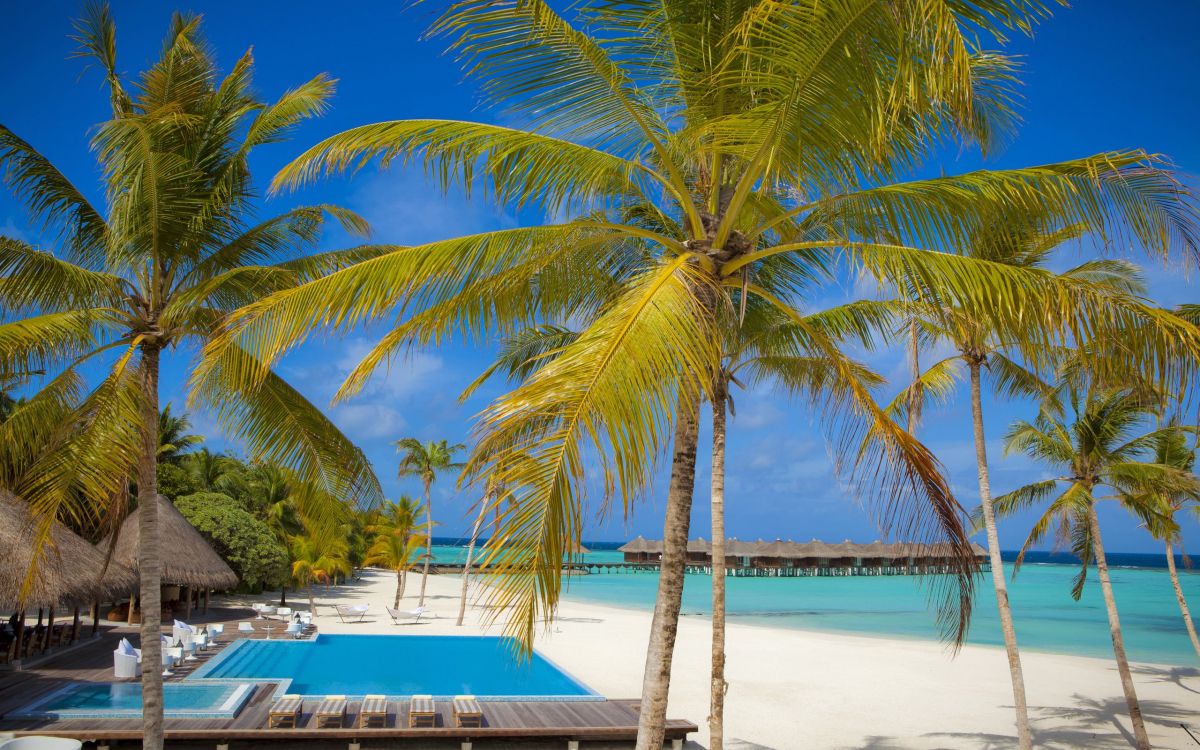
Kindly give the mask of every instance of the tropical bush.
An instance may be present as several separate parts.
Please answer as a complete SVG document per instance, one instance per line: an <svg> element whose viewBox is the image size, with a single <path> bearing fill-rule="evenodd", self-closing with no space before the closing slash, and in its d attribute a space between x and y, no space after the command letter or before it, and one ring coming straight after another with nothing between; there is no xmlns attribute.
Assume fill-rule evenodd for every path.
<svg viewBox="0 0 1200 750"><path fill-rule="evenodd" d="M236 499L222 493L198 492L178 498L177 507L189 522L199 530L239 576L243 588L256 592L281 586L288 581L290 559L288 550L267 524L256 518Z"/></svg>

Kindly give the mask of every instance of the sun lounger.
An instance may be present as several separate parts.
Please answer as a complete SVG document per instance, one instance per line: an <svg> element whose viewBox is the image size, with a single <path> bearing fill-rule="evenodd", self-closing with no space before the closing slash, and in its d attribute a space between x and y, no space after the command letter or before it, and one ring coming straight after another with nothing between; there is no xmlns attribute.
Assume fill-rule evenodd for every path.
<svg viewBox="0 0 1200 750"><path fill-rule="evenodd" d="M408 715L408 724L409 728L422 727L436 727L436 713L434 701L431 695L412 695Z"/></svg>
<svg viewBox="0 0 1200 750"><path fill-rule="evenodd" d="M317 728L341 728L345 726L347 710L347 701L345 695L327 695L313 712Z"/></svg>
<svg viewBox="0 0 1200 750"><path fill-rule="evenodd" d="M474 695L460 695L453 698L453 711L457 727L482 727L483 718L481 708Z"/></svg>
<svg viewBox="0 0 1200 750"><path fill-rule="evenodd" d="M268 728L295 728L299 724L304 700L298 695L287 694L282 696L270 707L268 717Z"/></svg>
<svg viewBox="0 0 1200 750"><path fill-rule="evenodd" d="M385 606L386 611L392 619L394 624L398 625L405 621L409 621L415 624L420 621L422 616L436 616L427 611L425 607L417 607L416 609L409 611L394 609Z"/></svg>
<svg viewBox="0 0 1200 750"><path fill-rule="evenodd" d="M335 608L339 616L343 623L350 623L361 622L369 609L369 604L363 604L361 605L337 605Z"/></svg>
<svg viewBox="0 0 1200 750"><path fill-rule="evenodd" d="M385 695L366 695L363 700L359 714L358 727L387 727L387 701Z"/></svg>

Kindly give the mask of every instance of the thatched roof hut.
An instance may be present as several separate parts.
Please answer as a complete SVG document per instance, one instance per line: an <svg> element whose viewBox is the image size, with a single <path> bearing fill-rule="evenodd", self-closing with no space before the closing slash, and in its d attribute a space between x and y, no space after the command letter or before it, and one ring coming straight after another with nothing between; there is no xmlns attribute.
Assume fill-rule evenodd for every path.
<svg viewBox="0 0 1200 750"><path fill-rule="evenodd" d="M237 586L238 576L212 548L205 539L166 498L159 495L158 520L162 558L161 582L165 585L178 585L198 589L226 590ZM139 541L139 525L136 511L123 522L118 534L113 555L114 559L136 570Z"/></svg>
<svg viewBox="0 0 1200 750"><path fill-rule="evenodd" d="M34 561L35 539L41 519L33 513L27 503L8 492L0 490L0 548L7 551L0 569L0 610L11 610L86 604L119 596L137 587L137 577L134 571L113 560L105 570L105 554L57 521L52 521L47 545L38 561L31 589L21 601L21 588Z"/></svg>
<svg viewBox="0 0 1200 750"><path fill-rule="evenodd" d="M642 536L638 536L617 550L624 553L649 553L661 551L661 543L659 543L659 549L652 549L651 543Z"/></svg>

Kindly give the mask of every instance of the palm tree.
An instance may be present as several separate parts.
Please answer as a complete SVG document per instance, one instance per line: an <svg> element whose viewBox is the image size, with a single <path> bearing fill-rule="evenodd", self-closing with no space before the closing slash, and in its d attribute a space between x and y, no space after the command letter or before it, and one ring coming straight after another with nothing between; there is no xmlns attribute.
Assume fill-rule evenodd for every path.
<svg viewBox="0 0 1200 750"><path fill-rule="evenodd" d="M1147 495L1135 502L1157 503L1161 517L1153 520L1162 522L1150 526L1149 530L1164 543L1168 569L1174 592L1190 639L1198 657L1200 657L1200 641L1176 569L1174 546L1180 539L1180 529L1176 517L1182 511L1189 509L1194 513L1200 514L1200 483L1195 487L1181 487L1170 493L1163 492L1161 488L1151 486L1137 493ZM1184 428L1159 433L1153 442L1153 463L1172 468L1180 472L1194 474L1195 464L1195 444L1190 444Z"/></svg>
<svg viewBox="0 0 1200 750"><path fill-rule="evenodd" d="M1029 750L1033 747L1020 654L1007 589L990 486L982 405L982 381L985 370L990 377L994 390L1004 396L1042 396L1050 389L1036 375L1004 353L1017 350L1035 363L1043 356L1041 334L1036 330L1003 332L988 328L987 323L960 308L914 310L910 322L911 356L915 367L921 344L939 340L951 343L956 353L931 365L923 374L919 370L911 385L898 395L889 408L895 413L906 410L911 421L919 416L926 393L941 398L948 396L958 373L956 366L964 364L969 374L970 401L980 500L979 519L985 531L992 578L1012 684L1019 748ZM986 232L975 239L966 251L979 260L1020 268L1043 268L1052 251L1065 241L1078 239L1080 228L1074 225L1051 231L1034 217L1019 214L998 216ZM1064 278L1092 284L1096 290L1108 288L1115 293L1141 294L1144 290L1137 267L1118 261L1100 260L1088 262L1062 273Z"/></svg>
<svg viewBox="0 0 1200 750"><path fill-rule="evenodd" d="M310 612L315 619L317 615L312 587L313 583L329 583L338 575L349 575L350 569L346 540L338 531L337 527L305 521L303 532L289 538L289 548L292 559L292 578L296 585L306 589Z"/></svg>
<svg viewBox="0 0 1200 750"><path fill-rule="evenodd" d="M304 207L265 219L256 218L248 160L259 145L280 140L295 123L321 112L334 84L320 75L266 105L252 94L253 59L247 52L222 79L195 16L174 16L160 58L129 87L118 72L114 23L107 7L97 4L77 26L81 54L99 64L108 85L111 118L97 127L91 146L98 159L106 203L98 207L34 146L0 124L0 172L11 190L45 226L55 252L42 251L12 237L0 237L0 274L5 318L0 327L0 372L45 369L48 382L31 400L30 412L79 396L73 418L57 423L56 449L41 455L20 492L46 518L124 513L129 478L136 479L140 536L144 712L144 747L162 746L162 700L159 627L160 563L156 492L159 433L159 372L162 353L203 345L230 311L266 293L291 286L378 251L371 249L304 257L318 239L327 215L353 231L364 232L363 221L336 207ZM214 411L230 435L242 440L255 456L281 461L352 496L376 497L380 491L364 457L316 408L278 377L264 370L261 388L242 389L223 375L230 367L256 365L246 350L230 348L194 386L193 399ZM108 368L89 392L83 385L97 360ZM79 499L105 507L67 507Z"/></svg>
<svg viewBox="0 0 1200 750"><path fill-rule="evenodd" d="M415 476L420 478L423 488L426 519L426 552L424 559L419 600L419 606L424 606L427 580L432 552L432 538L433 520L431 500L431 488L439 473L462 468L464 464L454 461L454 455L466 448L463 444L451 445L445 440L422 443L417 439L409 437L396 441L397 450L403 452L398 473L399 477Z"/></svg>
<svg viewBox="0 0 1200 750"><path fill-rule="evenodd" d="M641 750L661 745L693 495L699 409L721 361L718 309L733 309L738 289L800 322L809 301L840 285L839 263L894 287L916 290L927 304L963 306L1002 330L1033 318L1045 320L1047 340L1086 339L1147 315L1140 301L1111 299L1042 272L1000 267L937 248L964 247L1000 206L1013 206L1130 238L1159 253L1200 245L1191 196L1158 160L1141 152L1117 152L1028 169L982 171L925 180L902 180L946 139L987 147L1008 129L1016 79L1011 61L973 41L1029 31L1043 14L1024 2L892 6L758 0L573 4L567 18L543 0L453 3L431 27L462 59L487 96L528 128L433 119L384 122L351 129L314 146L276 176L276 188L291 187L380 157L385 164L420 159L445 187L487 184L490 195L510 207L567 219L432 242L385 254L245 307L212 351L241 345L268 365L319 327L348 332L369 321L397 321L342 384L339 399L355 393L382 361L459 333L481 338L579 319L591 321L581 335L483 413L468 478L496 476L516 505L499 535L506 543L489 551L494 611L510 613L507 631L528 649L540 619L553 615L561 587L563 550L579 534L586 453L600 457L600 481L626 510L644 492L661 455L670 455L663 556L639 717ZM825 410L841 445L853 444L847 466L888 524L917 530L960 551L940 617L951 640L961 640L968 621L975 567L959 508L931 453L881 409L834 341L816 331L809 341L850 394ZM1160 318L1145 352L1152 362L1197 351L1197 334L1175 318ZM654 228L672 222L682 227L682 240ZM245 367L240 387L253 387L259 372Z"/></svg>
<svg viewBox="0 0 1200 750"><path fill-rule="evenodd" d="M210 492L225 492L231 489L231 485L238 483L240 479L239 473L240 465L238 461L231 456L221 453L213 453L206 447L188 455L186 465L189 472L197 484L202 490Z"/></svg>
<svg viewBox="0 0 1200 750"><path fill-rule="evenodd" d="M486 486L484 497L480 500L476 518L473 524L465 558L462 575L460 597L460 604L456 624L460 628L464 622L467 600L470 574L475 546L486 514L489 508L499 513L497 498L500 494L497 487L489 481Z"/></svg>
<svg viewBox="0 0 1200 750"><path fill-rule="evenodd" d="M1031 545L1037 543L1053 525L1056 539L1071 541L1071 550L1082 563L1072 589L1072 597L1080 598L1090 564L1095 563L1107 611L1115 657L1138 749L1149 750L1150 745L1128 662L1095 507L1100 500L1115 499L1151 527L1161 523L1159 505L1147 490L1168 494L1200 491L1200 481L1186 470L1154 461L1154 444L1180 428L1170 426L1147 431L1148 424L1161 408L1161 396L1144 388L1115 388L1067 382L1062 388L1066 396L1048 399L1034 422L1017 421L1005 435L1005 453L1019 452L1062 471L1063 476L1030 484L994 499L996 514L1007 515L1025 507L1045 505L1045 509L1031 531L1017 559L1017 568ZM1106 488L1115 494L1099 495Z"/></svg>
<svg viewBox="0 0 1200 750"><path fill-rule="evenodd" d="M417 526L421 510L417 502L406 496L393 503L385 503L377 512L376 518L366 524L366 530L374 535L374 539L368 551L365 561L367 565L379 565L396 572L397 584L393 607L398 607L404 592L407 572L416 560L417 552L422 546L422 539L413 533Z"/></svg>
<svg viewBox="0 0 1200 750"><path fill-rule="evenodd" d="M190 417L185 413L176 416L172 414L172 406L169 402L163 409L159 417L159 438L158 461L169 463L178 463L191 448L204 442L204 436L187 433L191 426Z"/></svg>

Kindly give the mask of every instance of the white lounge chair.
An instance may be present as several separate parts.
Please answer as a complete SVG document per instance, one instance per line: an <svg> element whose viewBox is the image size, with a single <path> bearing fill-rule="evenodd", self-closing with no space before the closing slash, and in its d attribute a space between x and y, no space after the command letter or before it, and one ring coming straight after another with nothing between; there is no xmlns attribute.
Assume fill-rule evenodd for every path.
<svg viewBox="0 0 1200 750"><path fill-rule="evenodd" d="M114 679L134 679L139 675L141 658L141 650L133 647L128 640L123 638L114 652Z"/></svg>
<svg viewBox="0 0 1200 750"><path fill-rule="evenodd" d="M361 605L337 605L335 608L339 616L343 623L348 623L361 622L369 609L370 604L363 604Z"/></svg>
<svg viewBox="0 0 1200 750"><path fill-rule="evenodd" d="M218 636L223 635L224 629L224 624L213 624L208 626L209 630L209 640L210 644L215 645L218 641Z"/></svg>
<svg viewBox="0 0 1200 750"><path fill-rule="evenodd" d="M425 607L418 607L413 610L401 610L385 607L386 611L392 619L394 624L398 625L405 621L413 623L418 623L423 616L436 617L436 615L427 611Z"/></svg>
<svg viewBox="0 0 1200 750"><path fill-rule="evenodd" d="M248 636L252 636L255 631L253 624L248 622L240 622L238 628L238 632L243 635Z"/></svg>
<svg viewBox="0 0 1200 750"><path fill-rule="evenodd" d="M172 646L170 647L164 646L162 650L162 664L164 668L163 676L172 676L171 667L183 661L183 648L178 646Z"/></svg>

